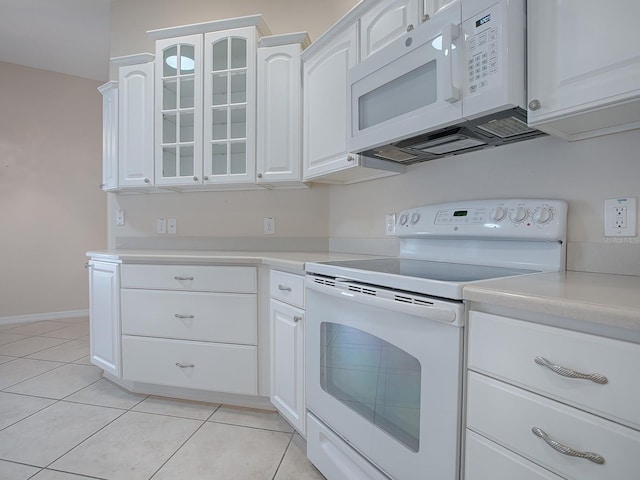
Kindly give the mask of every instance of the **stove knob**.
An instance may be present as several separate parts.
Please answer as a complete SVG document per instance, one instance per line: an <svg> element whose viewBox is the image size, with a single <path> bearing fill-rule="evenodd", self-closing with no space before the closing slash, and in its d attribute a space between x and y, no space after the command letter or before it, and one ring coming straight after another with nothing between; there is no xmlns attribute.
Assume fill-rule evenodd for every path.
<svg viewBox="0 0 640 480"><path fill-rule="evenodd" d="M512 213L511 220L515 223L520 223L524 221L527 217L529 212L526 208L522 207L518 207L513 214Z"/></svg>
<svg viewBox="0 0 640 480"><path fill-rule="evenodd" d="M542 206L536 209L532 216L534 223L541 225L545 224L551 221L553 217L553 213L550 208Z"/></svg>
<svg viewBox="0 0 640 480"><path fill-rule="evenodd" d="M419 221L421 216L420 215L418 212L414 212L411 216L410 222L413 226L414 225Z"/></svg>
<svg viewBox="0 0 640 480"><path fill-rule="evenodd" d="M506 218L507 214L507 210L503 207L497 207L496 209L492 211L490 217L492 221L496 222L500 222Z"/></svg>
<svg viewBox="0 0 640 480"><path fill-rule="evenodd" d="M408 214L405 213L401 214L401 215L399 219L399 224L402 225L406 225L409 217L408 218Z"/></svg>

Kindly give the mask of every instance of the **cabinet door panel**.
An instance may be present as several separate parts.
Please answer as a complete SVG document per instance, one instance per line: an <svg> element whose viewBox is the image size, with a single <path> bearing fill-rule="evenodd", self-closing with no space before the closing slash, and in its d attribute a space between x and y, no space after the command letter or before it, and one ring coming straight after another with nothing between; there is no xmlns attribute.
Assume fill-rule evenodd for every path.
<svg viewBox="0 0 640 480"><path fill-rule="evenodd" d="M349 166L348 155L348 122L351 99L348 89L348 70L357 62L357 26L353 25L315 56L308 59L303 63L303 110L305 115L303 142L304 179L308 179Z"/></svg>
<svg viewBox="0 0 640 480"><path fill-rule="evenodd" d="M406 33L408 28L413 28L417 27L421 19L420 10L420 0L395 0L388 2L381 2L375 7L363 14L360 20L360 49L361 59L365 58Z"/></svg>
<svg viewBox="0 0 640 480"><path fill-rule="evenodd" d="M118 265L91 261L89 271L90 311L90 358L92 363L112 375L119 378L121 374L120 329L119 314L119 280Z"/></svg>
<svg viewBox="0 0 640 480"><path fill-rule="evenodd" d="M305 407L304 384L304 311L282 303L276 300L271 300L271 398L272 402L280 412L301 434L305 435Z"/></svg>
<svg viewBox="0 0 640 480"><path fill-rule="evenodd" d="M121 188L134 187L147 187L153 185L154 177L154 147L153 114L154 110L153 89L154 68L151 62L146 64L119 67L119 130L118 134L119 182Z"/></svg>

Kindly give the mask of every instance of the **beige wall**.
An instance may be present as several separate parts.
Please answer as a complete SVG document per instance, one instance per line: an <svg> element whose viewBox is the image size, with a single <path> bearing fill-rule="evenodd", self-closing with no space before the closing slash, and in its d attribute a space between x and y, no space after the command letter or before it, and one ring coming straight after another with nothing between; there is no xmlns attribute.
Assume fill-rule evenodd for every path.
<svg viewBox="0 0 640 480"><path fill-rule="evenodd" d="M1 231L0 244L0 317L84 310L88 308L88 292L85 251L106 245L106 197L98 188L101 178L101 98L96 89L100 82L61 74L0 62L0 206Z"/></svg>

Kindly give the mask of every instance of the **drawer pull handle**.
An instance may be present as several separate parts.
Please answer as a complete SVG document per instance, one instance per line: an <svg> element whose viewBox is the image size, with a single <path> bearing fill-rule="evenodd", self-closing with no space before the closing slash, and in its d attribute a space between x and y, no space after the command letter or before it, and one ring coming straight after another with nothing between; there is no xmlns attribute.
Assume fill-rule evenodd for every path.
<svg viewBox="0 0 640 480"><path fill-rule="evenodd" d="M536 364L544 366L548 368L555 373L562 376L570 378L591 380L592 381L599 384L604 384L608 383L608 379L603 375L597 373L591 374L586 374L580 373L564 367L552 364L546 359L537 355L534 360Z"/></svg>
<svg viewBox="0 0 640 480"><path fill-rule="evenodd" d="M180 276L174 276L174 279L178 281L193 281L194 279L194 277Z"/></svg>
<svg viewBox="0 0 640 480"><path fill-rule="evenodd" d="M533 427L532 430L533 434L542 439L552 448L562 454L569 456L584 458L594 463L601 465L605 463L605 459L601 455L590 452L580 452L557 442L552 439L541 429L537 427Z"/></svg>
<svg viewBox="0 0 640 480"><path fill-rule="evenodd" d="M297 323L302 320L302 317L300 316L294 316L293 319L295 323Z"/></svg>
<svg viewBox="0 0 640 480"><path fill-rule="evenodd" d="M187 315L175 314L175 318L182 319L193 319L194 317L194 315Z"/></svg>
<svg viewBox="0 0 640 480"><path fill-rule="evenodd" d="M178 362L177 361L175 365L179 367L180 368L193 368L196 366L193 364L182 364Z"/></svg>
<svg viewBox="0 0 640 480"><path fill-rule="evenodd" d="M280 285L279 283L278 288L280 291L284 291L291 292L292 290L292 288L291 287L283 286L281 283Z"/></svg>

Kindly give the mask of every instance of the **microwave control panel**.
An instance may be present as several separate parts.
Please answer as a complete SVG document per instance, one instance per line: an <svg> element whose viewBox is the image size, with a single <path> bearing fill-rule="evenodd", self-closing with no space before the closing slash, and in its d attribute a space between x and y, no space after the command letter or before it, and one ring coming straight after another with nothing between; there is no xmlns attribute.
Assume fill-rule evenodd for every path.
<svg viewBox="0 0 640 480"><path fill-rule="evenodd" d="M498 3L475 16L465 21L464 31L466 39L465 44L468 80L467 94L472 95L478 93L487 87L499 77L500 64L501 18L500 20L501 11Z"/></svg>

